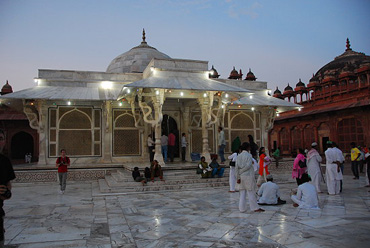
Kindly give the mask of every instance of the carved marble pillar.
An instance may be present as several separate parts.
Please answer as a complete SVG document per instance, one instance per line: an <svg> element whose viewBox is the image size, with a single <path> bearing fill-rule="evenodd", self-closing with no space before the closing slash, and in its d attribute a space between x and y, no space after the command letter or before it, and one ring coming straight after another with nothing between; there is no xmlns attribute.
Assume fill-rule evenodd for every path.
<svg viewBox="0 0 370 248"><path fill-rule="evenodd" d="M158 160L159 164L164 165L163 157L161 151L161 143L160 139L161 135L161 125L163 117L162 109L165 97L164 96L164 89L159 89L152 92L148 94L143 92L141 88L138 97L138 103L142 111L143 115L143 120L147 123L151 124L155 131L155 149L154 160ZM150 98L153 104L154 112L151 106L150 106L145 102L143 102L143 96L145 95Z"/></svg>
<svg viewBox="0 0 370 248"><path fill-rule="evenodd" d="M202 149L202 153L201 155L205 157L206 161L211 161L211 157L209 151L208 131L207 126L208 128L208 124L211 119L211 117L210 113L211 109L210 102L208 98L199 98L198 101L201 109L202 125L202 142L203 140Z"/></svg>
<svg viewBox="0 0 370 248"><path fill-rule="evenodd" d="M112 162L112 152L111 148L112 140L112 135L113 131L112 128L112 119L111 102L107 101L103 103L103 112L102 131L103 132L102 139L103 143L102 144L102 157L100 161L102 163L107 163Z"/></svg>
<svg viewBox="0 0 370 248"><path fill-rule="evenodd" d="M47 157L48 145L47 136L48 138L47 132L48 128L45 128L47 124L47 111L48 113L47 107L45 101L38 101L37 106L39 117L38 116L39 122L38 128L39 138L39 159L38 164L47 164Z"/></svg>
<svg viewBox="0 0 370 248"><path fill-rule="evenodd" d="M190 145L189 137L190 139L190 133L191 133L189 129L190 113L190 107L184 107L183 118L182 132L180 133L184 133L186 134L186 138L188 143L186 151L185 158L187 161L191 161L191 157L190 155L191 151L190 147L189 143Z"/></svg>
<svg viewBox="0 0 370 248"><path fill-rule="evenodd" d="M261 130L262 132L261 147L264 146L265 148L266 154L269 154L268 147L268 136L269 132L273 127L273 123L276 116L276 111L272 108L264 108L261 113Z"/></svg>
<svg viewBox="0 0 370 248"><path fill-rule="evenodd" d="M162 103L161 105L159 101L155 101L153 105L154 105L154 109L156 118L154 119L159 120L154 124L155 134L155 149L154 160L156 160L160 163L158 164L164 165L165 163L162 155L161 148L161 124L163 119L162 108Z"/></svg>
<svg viewBox="0 0 370 248"><path fill-rule="evenodd" d="M47 115L47 107L45 101L38 101L33 103L33 105L28 105L24 99L23 101L23 111L27 117L29 124L31 128L37 130L39 137L39 159L38 164L41 164L46 165L47 163L47 145L48 145L46 132L45 127L47 118L45 118Z"/></svg>

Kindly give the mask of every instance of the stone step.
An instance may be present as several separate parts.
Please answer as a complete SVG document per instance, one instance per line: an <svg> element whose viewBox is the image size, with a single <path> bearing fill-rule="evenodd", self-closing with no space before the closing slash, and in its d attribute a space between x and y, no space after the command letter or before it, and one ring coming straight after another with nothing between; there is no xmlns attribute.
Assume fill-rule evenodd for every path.
<svg viewBox="0 0 370 248"><path fill-rule="evenodd" d="M185 179L193 179L194 177L198 178L201 176L197 174L195 170L186 170L184 171L164 171L164 177L166 180L170 180L174 179L176 180L180 178ZM132 175L131 172L130 172L123 170L117 170L117 172L111 174L114 178L117 181L124 182L128 182L133 181ZM224 178L229 176L229 170L225 170L224 174ZM143 173L140 174L143 176Z"/></svg>
<svg viewBox="0 0 370 248"><path fill-rule="evenodd" d="M105 187L105 183L101 184L101 181L99 180L100 193L147 193L151 192L170 191L186 190L201 189L220 187L228 187L228 181L218 182L194 183L196 184L180 184L168 185L162 182L163 184L149 182L144 186L141 185L141 183L137 183L137 186L123 187Z"/></svg>
<svg viewBox="0 0 370 248"><path fill-rule="evenodd" d="M110 175L106 175L104 179L98 181L100 193L123 193L121 194L140 192L152 192L176 190L188 190L201 188L220 187L228 186L229 182L229 170L225 169L224 177L220 178L208 178L202 179L200 175L195 173L195 169L189 170L190 169L180 170L164 170L164 177L165 181L161 181L156 177L154 182L148 181L144 187L140 182L135 182L132 177L132 172L125 169L117 169L116 171L112 171Z"/></svg>
<svg viewBox="0 0 370 248"><path fill-rule="evenodd" d="M224 181L228 182L228 177L216 178L208 178L202 179L199 174L198 176L189 178L177 177L164 177L165 181L163 182L158 179L160 178L155 178L155 184L156 182L160 182L163 184L167 185L186 184L207 183L220 182L224 182ZM128 186L128 187L137 185L138 183L133 180L132 177L128 180L121 181L117 181L114 177L110 175L106 175L105 179L108 186L111 187L121 187Z"/></svg>

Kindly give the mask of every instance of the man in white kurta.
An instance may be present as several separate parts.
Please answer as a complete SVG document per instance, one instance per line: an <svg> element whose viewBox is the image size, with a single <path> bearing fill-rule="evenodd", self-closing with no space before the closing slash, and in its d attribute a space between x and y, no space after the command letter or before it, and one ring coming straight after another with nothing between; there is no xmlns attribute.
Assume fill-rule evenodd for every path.
<svg viewBox="0 0 370 248"><path fill-rule="evenodd" d="M273 181L273 178L269 175L267 178L267 182L263 183L259 189L258 192L258 196L260 196L259 201L258 199L258 204L270 205L274 205L278 204L278 200L280 199L280 195L279 186L271 181Z"/></svg>
<svg viewBox="0 0 370 248"><path fill-rule="evenodd" d="M326 162L326 180L328 192L329 195L335 195L340 193L340 182L343 178L342 174L340 171L338 163L338 155L336 151L332 148L332 142L328 140L327 144L328 148L325 152Z"/></svg>
<svg viewBox="0 0 370 248"><path fill-rule="evenodd" d="M343 155L343 152L338 148L336 143L333 143L333 150L336 152L337 156L337 161L339 162L339 166L341 170L342 176L343 174L343 172L345 159ZM341 179L340 182L340 192L342 192L343 179Z"/></svg>
<svg viewBox="0 0 370 248"><path fill-rule="evenodd" d="M307 178L305 183L302 184L298 186L297 194L291 196L292 201L296 204L298 204L294 206L301 208L312 209L319 209L318 202L318 197L315 186L308 182L310 178Z"/></svg>
<svg viewBox="0 0 370 248"><path fill-rule="evenodd" d="M264 210L260 208L257 203L256 195L257 187L254 172L254 168L252 164L252 156L248 151L250 147L249 143L245 142L242 145L242 152L237 156L235 168L236 175L237 179L237 183L240 184L240 193L239 208L240 212L246 212L246 192L248 195L249 204L251 210L257 212L263 212Z"/></svg>
<svg viewBox="0 0 370 248"><path fill-rule="evenodd" d="M320 186L320 181L321 183L322 177L320 163L322 162L322 158L316 149L318 143L314 142L310 145L312 147L307 154L307 163L308 173L311 177L312 183L315 187L318 193L322 193Z"/></svg>

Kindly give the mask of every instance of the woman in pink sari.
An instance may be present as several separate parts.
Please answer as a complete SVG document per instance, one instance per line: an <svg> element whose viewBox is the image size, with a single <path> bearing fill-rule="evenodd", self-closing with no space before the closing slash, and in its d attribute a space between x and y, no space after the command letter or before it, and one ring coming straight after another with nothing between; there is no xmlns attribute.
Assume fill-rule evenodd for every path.
<svg viewBox="0 0 370 248"><path fill-rule="evenodd" d="M305 162L306 159L304 155L304 151L302 148L298 148L300 149L297 149L297 156L294 161L292 174L292 178L295 179L296 179L298 186L303 183L302 180L302 178L308 177L307 170L307 166L306 166L302 168L298 165L300 161Z"/></svg>

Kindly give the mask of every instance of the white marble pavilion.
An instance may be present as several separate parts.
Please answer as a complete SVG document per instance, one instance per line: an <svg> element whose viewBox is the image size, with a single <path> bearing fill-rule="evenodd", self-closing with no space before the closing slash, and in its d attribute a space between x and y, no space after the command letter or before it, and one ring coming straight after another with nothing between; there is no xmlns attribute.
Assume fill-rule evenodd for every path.
<svg viewBox="0 0 370 248"><path fill-rule="evenodd" d="M208 61L174 59L148 45L143 31L143 39L141 44L113 59L105 72L86 71L52 70L40 69L36 78L37 86L2 96L0 100L15 108L20 109L27 115L31 127L39 132L39 165L53 166L61 148L65 148L73 164L87 164L92 167L96 164L107 164L131 162L148 161L147 136L155 133L155 159L164 164L161 153L160 136L174 130L177 137L177 154L181 148L178 143L182 133L186 133L188 142L187 153L187 160L190 161L190 153L199 153L209 159L211 153L217 153L217 129L219 125L224 128L227 145L225 152L230 154L232 142L238 135L242 141L247 141L247 135L252 135L259 146L268 146L268 132L272 127L276 113L299 107L298 105L269 96L266 82L241 80L215 79L209 77Z"/></svg>

